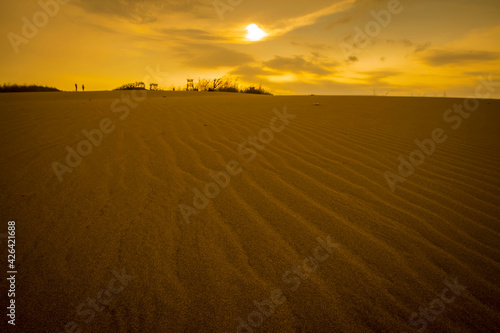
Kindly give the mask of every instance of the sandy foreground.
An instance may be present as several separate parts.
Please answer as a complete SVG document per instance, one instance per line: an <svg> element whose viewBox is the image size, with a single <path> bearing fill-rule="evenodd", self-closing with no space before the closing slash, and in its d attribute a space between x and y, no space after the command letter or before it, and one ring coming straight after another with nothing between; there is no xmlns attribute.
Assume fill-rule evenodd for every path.
<svg viewBox="0 0 500 333"><path fill-rule="evenodd" d="M145 99L127 92L0 94L1 189L0 233L7 233L7 221L16 221L16 327L7 324L7 240L1 237L2 319L0 329L15 332L466 332L496 332L500 331L500 100L480 100L475 112L445 113L456 104L463 104L463 99L429 98L292 96L256 96L239 94L148 92ZM386 171L404 183L395 181L394 193L386 180ZM69 148L86 154L67 158ZM418 163L399 167L401 157Z"/></svg>

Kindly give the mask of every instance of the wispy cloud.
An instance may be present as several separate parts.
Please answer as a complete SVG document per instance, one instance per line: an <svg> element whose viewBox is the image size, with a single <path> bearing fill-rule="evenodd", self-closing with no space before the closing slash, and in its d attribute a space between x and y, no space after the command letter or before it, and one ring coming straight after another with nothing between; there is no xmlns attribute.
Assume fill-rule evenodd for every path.
<svg viewBox="0 0 500 333"><path fill-rule="evenodd" d="M307 43L309 42L301 43L293 41L289 43L294 46L302 46L315 50L328 50L333 48L332 46L324 43Z"/></svg>
<svg viewBox="0 0 500 333"><path fill-rule="evenodd" d="M190 13L194 16L200 16L212 8L211 3L203 0L188 0L184 1L168 0L143 0L139 1L133 0L76 0L72 3L91 13L124 18L131 22L141 24L156 22L159 17L165 14L172 13Z"/></svg>
<svg viewBox="0 0 500 333"><path fill-rule="evenodd" d="M347 63L351 63L358 62L359 60L359 58L355 56L349 56L346 60Z"/></svg>
<svg viewBox="0 0 500 333"><path fill-rule="evenodd" d="M264 66L271 69L283 72L298 73L304 73L320 75L327 75L332 73L332 69L333 63L327 63L319 61L307 60L303 56L284 57L280 56L276 56L270 60L263 63Z"/></svg>
<svg viewBox="0 0 500 333"><path fill-rule="evenodd" d="M431 66L458 65L480 63L480 62L500 60L500 52L480 51L472 51L450 50L430 50L422 54L421 59L427 64Z"/></svg>
<svg viewBox="0 0 500 333"><path fill-rule="evenodd" d="M249 63L255 60L253 57L247 54L240 52L231 50L227 48L211 44L182 43L182 44L176 47L174 51L176 54L178 60L183 64L190 67L197 68L214 69L224 67L233 67Z"/></svg>
<svg viewBox="0 0 500 333"><path fill-rule="evenodd" d="M188 29L168 28L165 28L157 30L160 34L166 38L171 41L177 40L186 41L202 41L221 42L228 41L229 39L220 35L216 35L208 31L199 29Z"/></svg>
<svg viewBox="0 0 500 333"><path fill-rule="evenodd" d="M275 37L283 35L289 32L297 29L303 27L311 25L317 22L320 18L337 13L343 12L344 11L351 7L355 0L344 0L314 12L298 17L287 19L277 23L275 27L270 27L268 31L271 37Z"/></svg>

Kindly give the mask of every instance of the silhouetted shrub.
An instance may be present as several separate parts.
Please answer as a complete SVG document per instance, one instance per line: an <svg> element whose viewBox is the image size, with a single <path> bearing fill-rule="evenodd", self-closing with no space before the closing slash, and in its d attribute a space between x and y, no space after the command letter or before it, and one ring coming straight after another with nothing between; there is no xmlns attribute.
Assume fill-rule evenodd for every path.
<svg viewBox="0 0 500 333"><path fill-rule="evenodd" d="M146 90L144 82L134 82L136 83L131 83L123 85L122 86L115 89L113 90Z"/></svg>
<svg viewBox="0 0 500 333"><path fill-rule="evenodd" d="M272 95L271 93L266 91L260 87L259 88L253 87L240 87L238 82L238 78L228 75L219 78L211 79L198 79L197 88L201 91L207 91L211 92L216 91L220 92L245 93Z"/></svg>
<svg viewBox="0 0 500 333"><path fill-rule="evenodd" d="M222 87L217 90L217 91L226 92L230 92L237 93L240 91L235 87Z"/></svg>
<svg viewBox="0 0 500 333"><path fill-rule="evenodd" d="M253 87L249 87L241 91L244 93L255 94L273 95L271 93L266 91L260 87L258 88L251 86Z"/></svg>
<svg viewBox="0 0 500 333"><path fill-rule="evenodd" d="M61 90L56 89L56 88L43 86L33 85L24 85L10 84L6 84L4 83L0 88L0 92L6 93L7 92L56 92Z"/></svg>

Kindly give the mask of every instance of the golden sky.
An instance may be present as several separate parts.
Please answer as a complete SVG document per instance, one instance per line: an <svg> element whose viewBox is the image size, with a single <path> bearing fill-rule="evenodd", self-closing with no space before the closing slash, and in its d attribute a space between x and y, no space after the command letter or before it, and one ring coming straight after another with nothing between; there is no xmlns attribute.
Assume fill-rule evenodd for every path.
<svg viewBox="0 0 500 333"><path fill-rule="evenodd" d="M317 0L311 1L217 0L40 0L1 1L0 8L0 26L4 37L0 47L0 82L38 84L54 86L62 90L73 90L75 83L84 84L88 90L108 90L129 82L139 81L158 82L162 87L185 86L186 78L213 78L228 74L237 75L242 83L259 84L276 94L344 94L440 96L472 96L480 76L500 83L500 0ZM245 38L249 24L255 24L268 35L257 42ZM500 99L500 84L492 96Z"/></svg>

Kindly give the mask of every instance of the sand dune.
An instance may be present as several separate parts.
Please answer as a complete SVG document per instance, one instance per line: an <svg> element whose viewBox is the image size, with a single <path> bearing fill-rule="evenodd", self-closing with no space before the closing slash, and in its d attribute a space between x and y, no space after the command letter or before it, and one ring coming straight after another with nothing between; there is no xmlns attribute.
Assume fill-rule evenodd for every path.
<svg viewBox="0 0 500 333"><path fill-rule="evenodd" d="M442 115L461 99L419 98L297 96L257 96L237 94L148 92L145 100L122 99L123 92L33 93L0 95L1 175L1 220L5 227L8 220L16 220L18 266L16 328L21 332L125 332L361 332L477 332L496 332L500 326L500 149L500 100L481 100L479 107L454 130ZM384 174L388 171L398 175L399 155L407 159L418 146L413 141L430 139L435 128L442 128L447 138L392 192ZM224 171L232 160L242 171L229 176L229 183L200 210L193 203L196 188L202 193L206 185L215 181L209 174ZM81 140L90 140L81 132L100 128L109 131L75 167L68 167L66 147L89 149ZM267 144L258 141L259 149L243 143L262 132ZM278 118L273 124L282 131L269 130L272 120L286 108L289 124ZM53 168L55 161L71 169L59 178ZM187 223L178 205L196 210ZM88 305L97 296L107 305ZM424 316L420 309L435 307Z"/></svg>

